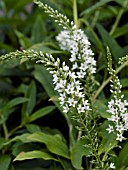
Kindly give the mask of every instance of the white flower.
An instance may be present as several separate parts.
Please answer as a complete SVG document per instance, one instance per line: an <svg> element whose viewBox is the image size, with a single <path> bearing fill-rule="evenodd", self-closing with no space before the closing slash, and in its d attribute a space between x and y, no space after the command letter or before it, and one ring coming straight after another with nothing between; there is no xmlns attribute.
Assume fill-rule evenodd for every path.
<svg viewBox="0 0 128 170"><path fill-rule="evenodd" d="M111 169L115 169L115 167L114 163L110 163L110 167Z"/></svg>
<svg viewBox="0 0 128 170"><path fill-rule="evenodd" d="M79 97L80 98L84 98L85 96L86 95L82 93L84 92L81 92L78 90L75 91L75 96Z"/></svg>
<svg viewBox="0 0 128 170"><path fill-rule="evenodd" d="M117 136L116 140L117 140L121 142L123 142L121 141L125 138L122 136L122 133L118 133Z"/></svg>
<svg viewBox="0 0 128 170"><path fill-rule="evenodd" d="M110 126L106 129L108 132L109 133L113 132L114 130L112 125L108 125Z"/></svg>
<svg viewBox="0 0 128 170"><path fill-rule="evenodd" d="M60 104L63 105L64 105L66 97L66 94L64 93L60 93L60 97L58 99L60 100Z"/></svg>
<svg viewBox="0 0 128 170"><path fill-rule="evenodd" d="M87 73L81 70L78 72L77 73L78 78L84 78L86 74Z"/></svg>
<svg viewBox="0 0 128 170"><path fill-rule="evenodd" d="M72 94L76 91L74 90L75 88L74 83L69 83L71 84L68 84L65 90L67 94Z"/></svg>
<svg viewBox="0 0 128 170"><path fill-rule="evenodd" d="M123 133L124 129L125 131L123 124L118 124L116 125L116 129L119 133Z"/></svg>
<svg viewBox="0 0 128 170"><path fill-rule="evenodd" d="M72 70L74 70L78 68L77 62L75 62L72 66ZM75 60L74 59L74 61L75 61Z"/></svg>
<svg viewBox="0 0 128 170"><path fill-rule="evenodd" d="M68 98L68 102L69 106L75 107L78 101L76 101L72 98Z"/></svg>
<svg viewBox="0 0 128 170"><path fill-rule="evenodd" d="M84 107L80 104L79 104L77 109L78 111L78 113L82 113L85 112L85 107Z"/></svg>
<svg viewBox="0 0 128 170"><path fill-rule="evenodd" d="M69 109L68 105L66 104L67 105L63 105L63 111L64 113L68 113Z"/></svg>

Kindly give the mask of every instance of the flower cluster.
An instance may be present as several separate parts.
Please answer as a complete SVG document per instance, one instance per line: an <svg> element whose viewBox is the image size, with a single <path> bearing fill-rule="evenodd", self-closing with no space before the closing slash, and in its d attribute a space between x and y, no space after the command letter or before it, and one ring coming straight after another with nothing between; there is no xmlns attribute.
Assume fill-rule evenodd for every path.
<svg viewBox="0 0 128 170"><path fill-rule="evenodd" d="M113 125L109 125L108 129L107 129L109 133L114 132L116 132L117 138L116 136L116 140L120 141L120 142L124 139L123 134L124 131L128 130L128 109L127 111L128 102L125 100L123 100L124 96L124 95L121 94L121 87L122 87L118 78L115 73L115 70L112 69L112 61L110 52L108 50L108 68L109 72L112 77L111 83L111 93L113 94L113 98L108 103L108 108L107 112L111 114L111 117L107 119L113 122Z"/></svg>
<svg viewBox="0 0 128 170"><path fill-rule="evenodd" d="M57 84L55 88L59 93L60 97L59 97L61 105L63 105L64 112L67 112L71 106L76 107L78 113L83 113L87 110L90 110L88 100L85 100L85 96L83 87L81 85L81 79L85 80L85 78L88 74L92 74L96 72L96 62L92 56L94 55L91 49L90 48L90 42L89 42L87 37L81 29L76 30L71 29L71 31L69 30L65 30L60 33L56 38L59 43L59 45L61 49L69 51L71 53L71 57L68 59L71 61L72 65L70 69L69 68L69 67L65 65L65 63L62 64L62 69L65 75L63 76L67 78L64 80L60 79L59 74L60 73L54 72L53 77L54 84L57 83ZM61 88L63 85L63 89L60 90L60 86Z"/></svg>
<svg viewBox="0 0 128 170"><path fill-rule="evenodd" d="M69 66L66 65L64 61L62 64L62 66L60 66L60 60L61 59L57 58L56 62L52 56L47 54L45 58L45 61L44 59L40 60L41 62L45 64L48 68L47 68L53 76L53 83L55 86L55 90L58 91L60 104L62 106L64 114L65 113L66 113L70 110L71 106L73 108L77 108L77 112L80 113L85 112L88 110L90 110L90 106L89 105L88 100L85 99L85 96L83 92L83 87L82 89L81 83L77 78L77 77L74 72L70 71ZM43 56L44 55L40 53L40 55L41 55ZM47 60L46 58L47 56Z"/></svg>
<svg viewBox="0 0 128 170"><path fill-rule="evenodd" d="M87 73L88 72L92 74L96 73L96 67L95 69L96 63L96 62L92 56L94 55L91 49L90 48L90 42L88 40L87 36L85 35L83 30L79 29L78 30L68 31L70 30L65 30L60 33L56 38L59 43L59 45L61 49L69 51L71 54L71 56L69 60L72 62L72 67L71 69L75 71L79 79L80 77L80 79L85 77Z"/></svg>
<svg viewBox="0 0 128 170"><path fill-rule="evenodd" d="M76 29L76 26L75 26L73 21L70 22L68 18L62 14L61 14L56 10L53 9L46 4L41 3L37 0L35 0L35 2L39 7L44 9L46 13L47 13L53 18L54 18L58 25L62 26L64 30L56 37L57 40L61 49L69 51L71 54L70 60L72 64L73 65L69 68L64 61L60 67L60 61L58 58L54 63L54 70L53 68L53 60L54 60L51 56L49 59L50 61L47 61L46 65L50 71L50 72L53 76L53 82L55 86L55 90L58 91L60 103L63 109L63 112L67 113L69 111L70 107L72 107L77 110L78 113L81 113L87 111L85 110L90 110L90 105L85 95L85 90L82 83L85 82L86 78L90 74L92 74L96 72L96 62L93 57L94 54L90 48L90 42L89 42L87 37L81 29ZM52 64L52 68L51 69L51 64ZM50 63L51 59L52 63ZM43 59L42 62L44 62Z"/></svg>

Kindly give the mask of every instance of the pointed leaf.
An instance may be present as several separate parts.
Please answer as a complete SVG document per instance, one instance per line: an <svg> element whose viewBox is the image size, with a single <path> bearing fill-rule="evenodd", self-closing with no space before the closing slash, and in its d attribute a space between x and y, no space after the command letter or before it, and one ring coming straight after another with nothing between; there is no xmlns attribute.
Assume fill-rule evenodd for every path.
<svg viewBox="0 0 128 170"><path fill-rule="evenodd" d="M127 167L128 165L128 143L126 143L121 151L120 150L119 156L120 166L124 166Z"/></svg>
<svg viewBox="0 0 128 170"><path fill-rule="evenodd" d="M30 101L28 100L30 99L23 97L18 97L16 98L15 98L11 100L2 108L0 110L4 111L9 109L17 105L22 103Z"/></svg>
<svg viewBox="0 0 128 170"><path fill-rule="evenodd" d="M67 146L65 142L63 141L61 136L59 135L49 135L42 132L38 132L33 134L29 136L28 135L28 139L35 142L38 142L46 144L47 147L49 151L53 153L69 159L69 151Z"/></svg>
<svg viewBox="0 0 128 170"><path fill-rule="evenodd" d="M118 61L118 58L123 56L124 54L123 55L123 50L118 44L115 39L111 36L109 34L102 25L98 24L96 24L98 31L102 38L102 39L105 44L105 45L109 47L113 57L114 57L115 61Z"/></svg>
<svg viewBox="0 0 128 170"><path fill-rule="evenodd" d="M3 170L8 170L11 160L11 157L8 155L0 155L0 169Z"/></svg>
<svg viewBox="0 0 128 170"><path fill-rule="evenodd" d="M41 109L40 109L31 115L29 119L29 122L31 122L35 120L48 114L52 112L56 107L54 106L47 106L45 107Z"/></svg>
<svg viewBox="0 0 128 170"><path fill-rule="evenodd" d="M2 149L4 145L4 144L6 141L6 139L2 137L0 137L0 149Z"/></svg>
<svg viewBox="0 0 128 170"><path fill-rule="evenodd" d="M50 160L59 161L56 159L51 155L43 151L38 151L34 150L36 151L22 152L16 156L16 158L12 161L18 161L16 160L20 161L24 160L29 159L41 158L45 160Z"/></svg>
<svg viewBox="0 0 128 170"><path fill-rule="evenodd" d="M25 119L27 116L28 113L30 115L32 112L35 106L36 102L36 87L35 82L32 81L28 88L26 92L25 97L29 98L29 101L23 105L22 110L22 120L26 120Z"/></svg>
<svg viewBox="0 0 128 170"><path fill-rule="evenodd" d="M114 1L112 0L102 0L96 3L92 6L85 10L80 14L81 16L89 14L93 12L98 8L108 3L109 2Z"/></svg>
<svg viewBox="0 0 128 170"><path fill-rule="evenodd" d="M83 139L79 140L73 147L71 153L71 160L72 164L74 167L75 168L81 170L79 169L83 169L82 166L82 157L85 156L90 156L93 151L92 150L92 149L88 144L87 140Z"/></svg>
<svg viewBox="0 0 128 170"><path fill-rule="evenodd" d="M94 104L93 105L93 106L95 110L95 114L99 115L99 114L104 118L109 118L111 115L105 111L108 109L106 105L100 100L96 100Z"/></svg>

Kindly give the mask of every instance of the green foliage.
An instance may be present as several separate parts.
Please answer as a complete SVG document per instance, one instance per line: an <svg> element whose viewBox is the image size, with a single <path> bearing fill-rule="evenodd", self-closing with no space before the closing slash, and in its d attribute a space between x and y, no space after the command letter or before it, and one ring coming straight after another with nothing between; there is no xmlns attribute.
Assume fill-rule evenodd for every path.
<svg viewBox="0 0 128 170"><path fill-rule="evenodd" d="M127 19L128 7L128 0L119 1L103 0L98 1L94 0L68 0L64 1L60 0L42 0L43 5L35 1L43 10L38 8L31 0L1 0L0 3L0 55L0 170L54 170L78 170L83 169L90 170L98 168L96 162L100 158L101 168L103 163L107 165L107 161L113 162L116 166L116 170L128 170L128 145L127 141L117 142L115 134L109 134L106 130L111 121L107 120L111 115L105 111L108 109L107 102L114 96L110 94L110 88L109 83L112 77L108 75L107 68L106 46L109 46L112 56L113 65L115 69L115 74L118 74L122 85L122 91L126 100L128 99L127 65L128 61L128 31ZM85 126L80 126L83 122L76 121L76 117L73 117L75 110L69 115L63 113L62 108L59 103L58 98L58 93L55 91L51 76L44 65L34 62L41 60L40 52L54 55L55 59L59 57L61 64L64 60L67 65L71 66L69 59L69 53L60 49L56 41L55 37L61 30L66 28L72 31L73 24L69 21L72 19L78 28L82 28L88 37L97 61L97 66L96 81L100 83L95 85L92 99L92 105L95 121L91 121L92 127L85 134L84 138L81 138L85 130ZM48 12L46 3L54 9L54 11ZM84 124L87 128L90 122L87 122L84 118ZM92 143L90 143L91 139L88 138L89 134L92 135ZM44 11L53 16L52 20ZM65 14L58 17L59 13ZM60 18L62 27L59 26ZM119 60L121 66L117 65ZM124 136L127 138L127 131Z"/></svg>

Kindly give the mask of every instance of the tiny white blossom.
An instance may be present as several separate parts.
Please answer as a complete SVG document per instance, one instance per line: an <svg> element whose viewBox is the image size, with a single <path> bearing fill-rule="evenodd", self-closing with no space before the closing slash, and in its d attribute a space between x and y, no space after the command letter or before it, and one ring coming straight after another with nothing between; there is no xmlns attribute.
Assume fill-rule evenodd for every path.
<svg viewBox="0 0 128 170"><path fill-rule="evenodd" d="M69 106L75 107L78 101L76 101L72 98L68 98L68 102Z"/></svg>
<svg viewBox="0 0 128 170"><path fill-rule="evenodd" d="M63 111L64 113L68 113L69 109L68 105L66 104L67 105L63 105Z"/></svg>
<svg viewBox="0 0 128 170"><path fill-rule="evenodd" d="M65 90L67 94L72 94L76 91L74 91L75 88L74 83L69 83L71 84L68 84Z"/></svg>
<svg viewBox="0 0 128 170"><path fill-rule="evenodd" d="M79 104L77 109L78 111L78 113L82 113L85 112L85 108L80 104Z"/></svg>
<svg viewBox="0 0 128 170"><path fill-rule="evenodd" d="M123 133L118 133L117 136L116 140L120 141L121 143L124 138L122 134Z"/></svg>
<svg viewBox="0 0 128 170"><path fill-rule="evenodd" d="M111 169L115 169L115 167L114 163L110 163L110 167Z"/></svg>
<svg viewBox="0 0 128 170"><path fill-rule="evenodd" d="M110 133L114 131L113 126L109 124L109 127L105 130L109 131L107 132Z"/></svg>

